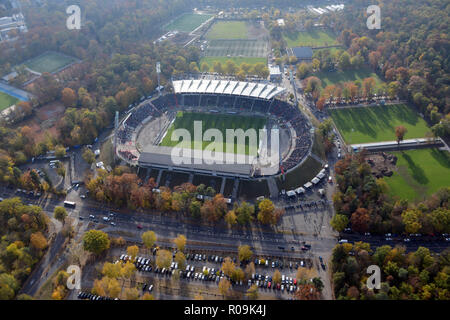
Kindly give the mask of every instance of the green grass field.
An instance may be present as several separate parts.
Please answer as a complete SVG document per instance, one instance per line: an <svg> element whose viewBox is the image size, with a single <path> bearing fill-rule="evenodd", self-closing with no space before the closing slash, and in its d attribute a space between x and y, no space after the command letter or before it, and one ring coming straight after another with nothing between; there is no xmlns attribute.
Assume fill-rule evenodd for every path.
<svg viewBox="0 0 450 320"><path fill-rule="evenodd" d="M1 112L20 101L18 99L7 94L2 92L0 92L0 112Z"/></svg>
<svg viewBox="0 0 450 320"><path fill-rule="evenodd" d="M290 190L295 189L302 186L306 183L310 181L318 174L322 167L322 164L318 161L311 157L308 157L303 164L285 175L284 179L281 177L277 178L277 184L279 189Z"/></svg>
<svg viewBox="0 0 450 320"><path fill-rule="evenodd" d="M398 158L397 164L398 170L392 177L387 177L383 178L387 183L389 187L391 196L412 201L421 201L441 188L450 186L450 156L448 152L435 149L422 149L420 150L413 150L397 152L393 152Z"/></svg>
<svg viewBox="0 0 450 320"><path fill-rule="evenodd" d="M206 38L210 40L221 39L248 39L248 30L246 22L242 21L219 21L213 25L207 33Z"/></svg>
<svg viewBox="0 0 450 320"><path fill-rule="evenodd" d="M395 130L396 126L403 125L408 131L403 139L421 138L425 137L426 133L430 131L426 123L413 109L406 105L402 104L398 105L392 105L368 107L363 107L339 109L334 109L330 110L331 116L344 139L347 144L369 143L373 142L392 141L396 141Z"/></svg>
<svg viewBox="0 0 450 320"><path fill-rule="evenodd" d="M26 67L36 72L41 73L47 72L49 73L53 73L67 65L68 65L76 61L76 59L71 57L54 52L48 52L26 62L25 63Z"/></svg>
<svg viewBox="0 0 450 320"><path fill-rule="evenodd" d="M322 87L326 88L325 87L329 85L347 82L351 81L352 82L358 80L362 83L365 78L372 77L374 78L376 84L375 88L375 92L384 82L379 78L377 74L367 67L365 67L358 70L337 71L333 72L318 72L314 75L319 78L322 82Z"/></svg>
<svg viewBox="0 0 450 320"><path fill-rule="evenodd" d="M259 58L267 57L269 51L268 42L260 40L212 40L208 42L208 47L205 53L205 56L214 56L249 57L261 57Z"/></svg>
<svg viewBox="0 0 450 320"><path fill-rule="evenodd" d="M329 32L317 29L313 29L315 30L301 32L287 33L283 35L288 47L308 46L315 47L320 47L324 46L337 45L338 43L336 39L336 36Z"/></svg>
<svg viewBox="0 0 450 320"><path fill-rule="evenodd" d="M266 118L253 116L251 117L223 114L215 114L197 113L183 112L179 111L177 116L160 145L172 147L176 146L181 147L194 149L196 147L194 144L195 140L194 133L194 121L202 121L203 135L207 129L213 128L218 129L223 135L224 142L226 138L226 129L241 129L245 131L251 128L256 129L259 137L259 129L264 128L267 120ZM236 142L234 145L234 153L239 154L256 155L258 144L250 149L248 139L246 139L245 146ZM191 136L192 141L180 142L176 141L172 141L172 133L177 129L187 129ZM202 151L212 142L208 141L202 141ZM223 146L223 152L226 152L228 145L225 143L219 143L219 148ZM222 150L215 150L220 152Z"/></svg>
<svg viewBox="0 0 450 320"><path fill-rule="evenodd" d="M267 58L249 57L203 57L200 62L200 66L203 62L205 62L212 68L215 62L217 61L221 63L223 65L225 65L226 61L230 60L236 63L239 67L242 63L246 63L252 65L260 63L267 64Z"/></svg>
<svg viewBox="0 0 450 320"><path fill-rule="evenodd" d="M173 21L165 26L164 25L164 30L168 31L191 32L201 25L203 23L212 17L212 15L202 14L195 14L185 14L177 18Z"/></svg>

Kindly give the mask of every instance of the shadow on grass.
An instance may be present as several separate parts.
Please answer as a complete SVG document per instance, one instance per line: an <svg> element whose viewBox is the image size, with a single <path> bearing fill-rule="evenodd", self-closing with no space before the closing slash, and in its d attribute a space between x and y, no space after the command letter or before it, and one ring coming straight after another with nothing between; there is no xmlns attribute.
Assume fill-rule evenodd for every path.
<svg viewBox="0 0 450 320"><path fill-rule="evenodd" d="M408 164L408 165L412 172L412 176L414 180L415 180L420 184L424 185L428 184L429 180L426 176L424 170L416 164L408 154L402 152L402 155Z"/></svg>
<svg viewBox="0 0 450 320"><path fill-rule="evenodd" d="M442 166L446 168L450 168L450 158L447 152L443 152L437 149L432 149L431 154L434 159Z"/></svg>

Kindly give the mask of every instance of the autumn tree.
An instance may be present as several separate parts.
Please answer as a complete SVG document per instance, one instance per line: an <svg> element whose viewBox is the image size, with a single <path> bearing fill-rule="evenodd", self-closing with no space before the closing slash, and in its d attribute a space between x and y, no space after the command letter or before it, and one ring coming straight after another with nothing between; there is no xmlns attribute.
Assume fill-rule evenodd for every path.
<svg viewBox="0 0 450 320"><path fill-rule="evenodd" d="M136 258L139 252L139 247L135 245L133 246L129 246L127 249L127 253L131 258L133 262Z"/></svg>
<svg viewBox="0 0 450 320"><path fill-rule="evenodd" d="M74 107L76 106L77 98L75 91L70 88L64 88L62 91L61 96L61 100L66 107Z"/></svg>
<svg viewBox="0 0 450 320"><path fill-rule="evenodd" d="M253 284L247 291L246 295L249 299L256 300L258 297L258 288L256 284Z"/></svg>
<svg viewBox="0 0 450 320"><path fill-rule="evenodd" d="M142 234L142 240L144 244L144 246L148 249L152 248L156 242L157 238L155 232L151 231L147 231Z"/></svg>
<svg viewBox="0 0 450 320"><path fill-rule="evenodd" d="M404 139L405 134L407 133L407 129L403 126L397 126L395 129L396 140L399 145Z"/></svg>
<svg viewBox="0 0 450 320"><path fill-rule="evenodd" d="M156 264L160 269L165 268L169 268L172 262L172 254L170 251L164 250L158 250L156 257Z"/></svg>
<svg viewBox="0 0 450 320"><path fill-rule="evenodd" d="M64 223L65 220L68 214L67 213L66 209L64 207L57 206L54 210L54 218L59 221L63 223Z"/></svg>
<svg viewBox="0 0 450 320"><path fill-rule="evenodd" d="M95 155L93 151L89 148L85 147L87 148L84 148L82 154L82 158L89 164L91 164L95 162Z"/></svg>
<svg viewBox="0 0 450 320"><path fill-rule="evenodd" d="M281 284L282 277L280 271L277 269L276 269L273 274L273 277L272 278L274 283L277 284Z"/></svg>
<svg viewBox="0 0 450 320"><path fill-rule="evenodd" d="M218 285L219 291L224 297L228 295L229 293L230 287L231 289L231 284L229 280L225 278L224 278L220 280Z"/></svg>
<svg viewBox="0 0 450 320"><path fill-rule="evenodd" d="M179 251L183 252L185 248L186 244L186 237L184 235L180 234L173 240L173 241Z"/></svg>
<svg viewBox="0 0 450 320"><path fill-rule="evenodd" d="M253 253L248 245L242 245L238 247L238 255L239 261L243 261L244 262L250 260L253 255Z"/></svg>
<svg viewBox="0 0 450 320"><path fill-rule="evenodd" d="M110 241L107 234L102 231L98 230L88 230L83 236L83 247L86 251L91 252L97 255L101 253L110 247Z"/></svg>
<svg viewBox="0 0 450 320"><path fill-rule="evenodd" d="M232 275L235 269L235 265L233 261L232 261L230 257L226 257L224 260L224 262L222 264L221 271L222 269L223 273L229 277Z"/></svg>
<svg viewBox="0 0 450 320"><path fill-rule="evenodd" d="M349 220L348 220L347 216L341 214L337 214L331 219L330 224L335 231L341 232L345 229L348 224Z"/></svg>

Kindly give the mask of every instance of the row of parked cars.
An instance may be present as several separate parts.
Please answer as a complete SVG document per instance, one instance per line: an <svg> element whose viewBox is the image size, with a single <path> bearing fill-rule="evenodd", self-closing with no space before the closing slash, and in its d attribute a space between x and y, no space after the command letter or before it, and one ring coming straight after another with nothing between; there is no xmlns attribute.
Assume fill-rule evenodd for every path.
<svg viewBox="0 0 450 320"><path fill-rule="evenodd" d="M96 295L86 292L81 291L78 295L78 299L89 300L120 300L117 298L113 298L101 296Z"/></svg>
<svg viewBox="0 0 450 320"><path fill-rule="evenodd" d="M252 274L252 278L248 280L248 287L255 283L258 287L263 288L277 290L282 292L286 291L292 293L297 290L297 279L290 277L288 277L283 274L281 279L281 283L273 283L272 277L268 275L264 275L255 273L256 274Z"/></svg>

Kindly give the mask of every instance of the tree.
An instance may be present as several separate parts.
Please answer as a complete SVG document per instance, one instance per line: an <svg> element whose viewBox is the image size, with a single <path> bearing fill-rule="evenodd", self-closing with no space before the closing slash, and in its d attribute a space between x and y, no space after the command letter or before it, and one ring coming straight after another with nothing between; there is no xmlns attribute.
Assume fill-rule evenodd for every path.
<svg viewBox="0 0 450 320"><path fill-rule="evenodd" d="M403 142L404 137L407 132L407 129L403 126L397 126L395 129L395 133L397 142L399 145L402 140Z"/></svg>
<svg viewBox="0 0 450 320"><path fill-rule="evenodd" d="M235 265L233 261L232 261L230 257L226 257L224 260L223 264L222 262L222 267L221 269L226 276L231 277L235 269Z"/></svg>
<svg viewBox="0 0 450 320"><path fill-rule="evenodd" d="M86 232L83 236L83 247L86 251L91 252L97 255L101 253L110 247L110 241L107 234L102 231L98 230L91 230Z"/></svg>
<svg viewBox="0 0 450 320"><path fill-rule="evenodd" d="M82 155L82 158L89 164L91 164L95 162L95 155L93 151L89 148L84 148Z"/></svg>
<svg viewBox="0 0 450 320"><path fill-rule="evenodd" d="M76 106L77 98L75 91L70 88L64 88L62 91L61 95L61 99L65 107L74 107Z"/></svg>
<svg viewBox="0 0 450 320"><path fill-rule="evenodd" d="M175 254L174 260L177 264L178 262L179 268L180 270L184 269L186 261L186 258L183 252L179 251Z"/></svg>
<svg viewBox="0 0 450 320"><path fill-rule="evenodd" d="M100 280L95 280L94 283L92 291L94 295L95 294L100 296L104 296L112 298L118 298L121 291L121 288L119 283L117 279L108 277L107 275Z"/></svg>
<svg viewBox="0 0 450 320"><path fill-rule="evenodd" d="M65 156L66 156L66 150L63 145L58 145L57 147L56 145L55 151L55 155L57 158L61 158Z"/></svg>
<svg viewBox="0 0 450 320"><path fill-rule="evenodd" d="M277 284L281 284L282 277L280 271L277 269L276 269L273 274L273 278L272 278L274 283Z"/></svg>
<svg viewBox="0 0 450 320"><path fill-rule="evenodd" d="M248 245L242 245L238 247L238 253L239 261L245 261L243 262L250 260L253 255L253 253Z"/></svg>
<svg viewBox="0 0 450 320"><path fill-rule="evenodd" d="M231 287L231 285L230 281L225 278L221 279L218 285L219 291L223 296L227 296Z"/></svg>
<svg viewBox="0 0 450 320"><path fill-rule="evenodd" d="M186 237L183 235L179 234L173 241L177 247L179 251L184 251L186 243Z"/></svg>
<svg viewBox="0 0 450 320"><path fill-rule="evenodd" d="M275 210L275 207L273 203L270 199L265 199L260 202L258 206L259 210L258 215L258 219L261 223L266 224L275 224L274 214Z"/></svg>
<svg viewBox="0 0 450 320"><path fill-rule="evenodd" d="M147 292L141 297L141 300L155 300L154 296Z"/></svg>
<svg viewBox="0 0 450 320"><path fill-rule="evenodd" d="M337 214L331 219L330 224L335 231L341 232L345 229L348 224L349 220L348 220L347 216L341 214Z"/></svg>
<svg viewBox="0 0 450 320"><path fill-rule="evenodd" d="M422 214L419 210L409 209L404 211L401 215L402 220L405 226L405 231L409 233L416 233L420 231L422 227L422 223L421 222L422 218Z"/></svg>
<svg viewBox="0 0 450 320"><path fill-rule="evenodd" d="M321 295L319 290L312 284L308 283L309 284L301 284L298 288L298 289L294 294L295 298L299 300L319 300Z"/></svg>
<svg viewBox="0 0 450 320"><path fill-rule="evenodd" d="M124 291L125 299L128 300L138 300L139 298L139 293L137 289L138 288L126 288Z"/></svg>
<svg viewBox="0 0 450 320"><path fill-rule="evenodd" d="M67 213L66 209L63 207L57 206L59 207L55 207L54 212L54 218L62 223L64 223L65 220L68 214Z"/></svg>
<svg viewBox="0 0 450 320"><path fill-rule="evenodd" d="M157 238L155 232L151 231L145 231L142 236L142 240L144 244L144 246L148 249L152 248L156 242Z"/></svg>
<svg viewBox="0 0 450 320"><path fill-rule="evenodd" d="M165 268L169 268L172 262L172 254L170 251L164 250L158 250L156 257L156 264L160 269Z"/></svg>
<svg viewBox="0 0 450 320"><path fill-rule="evenodd" d="M46 248L48 244L47 241L47 240L41 232L37 232L30 235L30 242L31 246L39 250L42 250Z"/></svg>
<svg viewBox="0 0 450 320"><path fill-rule="evenodd" d="M230 210L225 216L224 218L226 223L230 226L232 226L236 224L237 222L237 218L235 213L234 210Z"/></svg>
<svg viewBox="0 0 450 320"><path fill-rule="evenodd" d="M256 284L253 284L247 291L246 296L250 298L248 299L256 300L258 297L258 288Z"/></svg>
<svg viewBox="0 0 450 320"><path fill-rule="evenodd" d="M132 261L134 261L135 260L139 253L139 247L135 245L133 246L129 246L127 249L127 253L130 257L131 256Z"/></svg>
<svg viewBox="0 0 450 320"><path fill-rule="evenodd" d="M352 215L350 220L352 227L353 230L358 232L363 233L367 231L369 227L370 217L368 213L368 210L364 208L358 208Z"/></svg>

